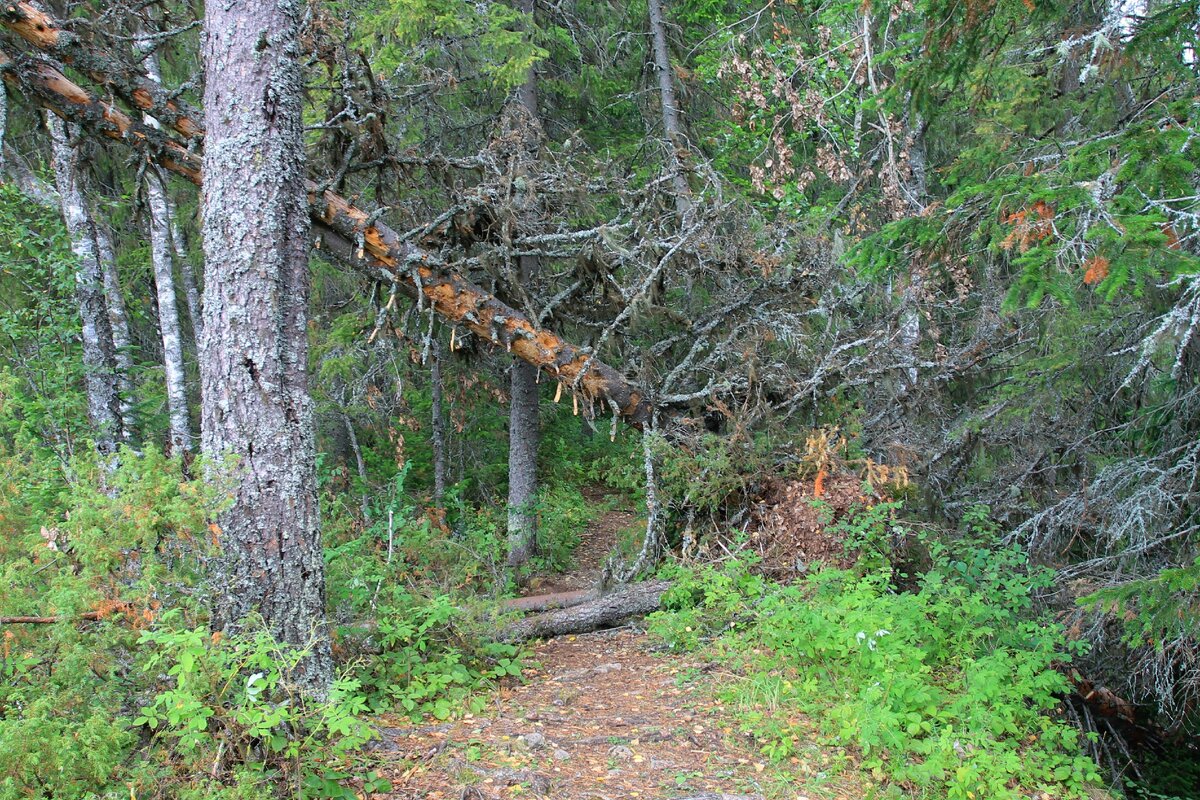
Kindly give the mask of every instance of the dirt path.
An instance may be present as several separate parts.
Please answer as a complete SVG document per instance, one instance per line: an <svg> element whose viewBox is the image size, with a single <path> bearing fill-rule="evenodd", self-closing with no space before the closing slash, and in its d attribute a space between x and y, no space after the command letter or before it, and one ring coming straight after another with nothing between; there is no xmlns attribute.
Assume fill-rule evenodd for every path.
<svg viewBox="0 0 1200 800"><path fill-rule="evenodd" d="M863 796L837 790L810 760L794 759L782 768L766 765L755 743L737 732L733 715L713 699L716 684L737 678L698 654L686 656L654 651L651 640L638 630L629 628L553 639L534 647L534 666L525 673L523 683L498 688L487 711L443 724L385 727L383 749L393 790L379 797L477 800L522 797L604 800L623 798L689 798L696 800L845 798ZM607 511L582 538L579 565L571 574L541 583L545 593L589 587L595 579L617 531L633 519L628 511Z"/></svg>
<svg viewBox="0 0 1200 800"><path fill-rule="evenodd" d="M499 690L489 712L442 725L384 731L391 737L401 770L392 775L393 798L508 798L522 796L606 800L618 798L738 798L788 796L779 793L777 770L768 770L750 741L740 741L706 691L712 664L648 653L645 635L626 629L551 640L536 648L535 657L541 664L524 685Z"/></svg>
<svg viewBox="0 0 1200 800"><path fill-rule="evenodd" d="M637 518L633 510L611 507L613 502L603 489L595 487L584 487L582 494L592 507L603 513L580 534L580 541L574 551L572 569L560 574L535 576L521 590L521 596L538 596L592 589L597 585L604 563L621 531L634 524Z"/></svg>

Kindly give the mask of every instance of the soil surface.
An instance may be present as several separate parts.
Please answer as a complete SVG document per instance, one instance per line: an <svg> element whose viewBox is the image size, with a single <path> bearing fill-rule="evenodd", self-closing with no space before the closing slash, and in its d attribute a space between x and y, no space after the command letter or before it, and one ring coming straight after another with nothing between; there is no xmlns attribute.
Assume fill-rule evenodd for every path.
<svg viewBox="0 0 1200 800"><path fill-rule="evenodd" d="M620 532L632 526L638 520L635 512L626 508L612 508L613 501L603 490L595 487L587 487L582 490L582 494L599 515L580 535L580 540L573 554L573 563L571 569L563 573L533 576L521 590L521 596L529 597L565 593L596 588L606 559L610 554Z"/></svg>
<svg viewBox="0 0 1200 800"><path fill-rule="evenodd" d="M381 727L383 772L393 785L391 792L373 797L478 800L523 797L604 800L623 798L688 798L692 800L859 798L863 792L850 789L819 748L782 764L768 764L754 741L737 731L736 715L714 698L719 685L739 678L701 654L664 653L639 628L626 628L552 639L533 647L533 663L520 681L497 688L486 711L450 722L412 727L400 721ZM540 583L540 593L558 593L593 588L617 533L636 519L631 511L609 510L583 534L575 570Z"/></svg>

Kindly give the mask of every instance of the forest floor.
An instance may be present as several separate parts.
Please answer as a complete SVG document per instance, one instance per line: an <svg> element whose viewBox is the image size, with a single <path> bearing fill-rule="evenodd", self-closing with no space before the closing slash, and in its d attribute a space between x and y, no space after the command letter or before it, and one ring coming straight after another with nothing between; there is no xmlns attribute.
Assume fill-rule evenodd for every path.
<svg viewBox="0 0 1200 800"><path fill-rule="evenodd" d="M410 727L400 723L380 729L385 741L380 749L393 790L377 797L470 800L523 797L605 800L621 798L688 798L695 800L859 798L867 794L838 768L838 758L814 745L780 766L768 763L752 740L737 732L737 714L715 697L719 686L739 678L701 653L684 655L657 650L653 641L636 626L552 639L534 646L532 663L520 682L499 686L485 711L450 722ZM633 519L629 511L609 510L582 537L575 571L548 578L540 586L544 594L591 587L618 532Z"/></svg>

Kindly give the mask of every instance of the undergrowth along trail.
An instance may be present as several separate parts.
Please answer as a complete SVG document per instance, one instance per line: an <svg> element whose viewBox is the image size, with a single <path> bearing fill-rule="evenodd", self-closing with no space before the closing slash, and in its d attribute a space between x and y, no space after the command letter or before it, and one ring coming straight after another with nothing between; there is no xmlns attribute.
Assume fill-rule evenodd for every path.
<svg viewBox="0 0 1200 800"><path fill-rule="evenodd" d="M716 697L718 687L737 677L701 654L668 653L636 626L617 629L551 639L536 646L522 682L503 683L495 692L484 711L449 722L412 727L406 720L383 720L379 770L392 786L387 798L492 798L535 797L608 800L619 798L690 798L694 800L740 800L808 797L845 798L865 796L840 770L839 755L807 745L784 765L770 765L753 738L737 732L735 716ZM587 527L576 555L576 568L564 576L533 583L552 592L592 587L619 531L630 523L630 512L612 508Z"/></svg>

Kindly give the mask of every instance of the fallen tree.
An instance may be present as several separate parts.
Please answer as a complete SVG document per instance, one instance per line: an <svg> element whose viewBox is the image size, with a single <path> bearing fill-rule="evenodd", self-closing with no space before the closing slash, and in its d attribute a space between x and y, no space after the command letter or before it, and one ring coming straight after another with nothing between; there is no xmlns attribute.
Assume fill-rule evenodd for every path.
<svg viewBox="0 0 1200 800"><path fill-rule="evenodd" d="M538 613L553 610L568 608L597 599L603 595L597 590L585 590L512 598L502 602L501 606L504 610L519 611L526 613Z"/></svg>
<svg viewBox="0 0 1200 800"><path fill-rule="evenodd" d="M451 227L453 218L424 230L418 244L378 221L378 213L369 212L311 180L308 184L311 219L325 246L319 249L371 278L395 286L450 322L534 365L582 397L590 412L595 403L639 427L649 419L651 408L644 395L613 368L549 330L539 328L533 321L450 268L428 242ZM70 63L133 108L150 114L189 140L187 145L135 120L119 108L92 95L49 62L20 55L12 57L0 49L0 70L6 83L41 106L88 131L133 146L152 161L197 185L201 182L200 159L194 148L203 140L203 126L183 104L174 99L140 69L112 57L89 51L80 39L66 31L49 15L23 2L6 5L0 15L2 25L44 53Z"/></svg>
<svg viewBox="0 0 1200 800"><path fill-rule="evenodd" d="M517 641L588 632L617 626L631 619L644 616L660 608L662 595L672 586L670 581L658 580L626 585L592 600L575 605L530 616L501 629L499 638L505 641Z"/></svg>

